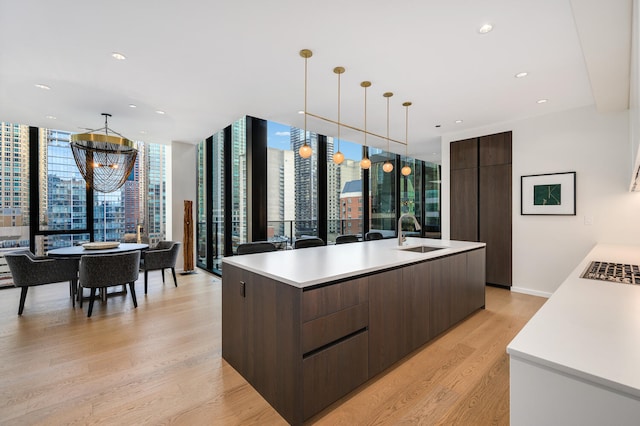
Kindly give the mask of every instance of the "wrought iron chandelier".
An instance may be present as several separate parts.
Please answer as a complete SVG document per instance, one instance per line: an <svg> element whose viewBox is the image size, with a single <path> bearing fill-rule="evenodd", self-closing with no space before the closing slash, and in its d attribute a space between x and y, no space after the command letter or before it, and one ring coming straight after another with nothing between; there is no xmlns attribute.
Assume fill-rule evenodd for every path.
<svg viewBox="0 0 640 426"><path fill-rule="evenodd" d="M85 133L71 135L71 147L76 164L88 186L99 192L108 193L119 189L125 182L133 169L137 155L135 143L116 132L108 128L108 118L112 114L102 113L105 118L105 126Z"/></svg>

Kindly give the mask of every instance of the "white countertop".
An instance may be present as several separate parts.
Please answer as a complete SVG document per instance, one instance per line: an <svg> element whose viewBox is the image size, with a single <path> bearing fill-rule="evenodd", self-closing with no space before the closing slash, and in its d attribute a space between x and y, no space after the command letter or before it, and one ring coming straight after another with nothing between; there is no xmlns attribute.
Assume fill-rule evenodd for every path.
<svg viewBox="0 0 640 426"><path fill-rule="evenodd" d="M640 398L640 286L580 278L592 260L640 265L640 247L630 246L597 245L580 263L552 296L526 325L506 348L510 356L536 363Z"/></svg>
<svg viewBox="0 0 640 426"><path fill-rule="evenodd" d="M432 239L408 238L402 248L421 245L441 248L443 249L425 253L418 253L400 250L396 238L336 245L227 257L223 258L223 264L230 264L269 277L296 287L301 288L403 265L484 247L485 243Z"/></svg>

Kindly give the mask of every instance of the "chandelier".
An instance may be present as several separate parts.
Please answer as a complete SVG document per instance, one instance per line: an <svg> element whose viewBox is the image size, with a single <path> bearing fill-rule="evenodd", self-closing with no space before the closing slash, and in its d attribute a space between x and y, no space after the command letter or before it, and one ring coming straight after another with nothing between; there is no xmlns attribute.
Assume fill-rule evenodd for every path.
<svg viewBox="0 0 640 426"><path fill-rule="evenodd" d="M84 133L71 135L71 147L76 164L88 186L99 192L108 193L119 189L125 182L133 169L137 155L135 143L116 132L108 128L108 118L112 114L102 113L105 118L105 127Z"/></svg>

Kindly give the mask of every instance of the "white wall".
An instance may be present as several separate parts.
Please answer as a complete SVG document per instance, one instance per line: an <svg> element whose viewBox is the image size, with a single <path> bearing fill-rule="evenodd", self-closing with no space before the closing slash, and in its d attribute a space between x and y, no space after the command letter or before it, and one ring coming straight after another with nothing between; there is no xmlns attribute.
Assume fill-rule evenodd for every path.
<svg viewBox="0 0 640 426"><path fill-rule="evenodd" d="M597 242L608 242L622 244L640 244L640 193L628 193L631 150L629 142L629 111L599 115L593 106L511 122L487 126L443 136L442 145L443 186L442 190L443 238L450 236L449 209L450 192L449 171L449 145L451 141L512 130L513 134L512 174L513 178L513 290L547 296L554 292L578 263ZM576 216L520 216L520 176L525 175L574 171L577 175L576 191L577 195ZM584 218L592 218L592 225L586 225Z"/></svg>
<svg viewBox="0 0 640 426"><path fill-rule="evenodd" d="M171 206L171 238L176 241L184 241L184 228L183 224L184 210L184 200L189 200L193 201L193 219L195 222L196 206L197 201L196 196L197 175L196 164L197 146L192 144L177 142L172 142L171 147L171 194L166 203ZM184 264L182 250L176 264L176 269L182 269ZM194 263L195 261L195 225L194 227Z"/></svg>

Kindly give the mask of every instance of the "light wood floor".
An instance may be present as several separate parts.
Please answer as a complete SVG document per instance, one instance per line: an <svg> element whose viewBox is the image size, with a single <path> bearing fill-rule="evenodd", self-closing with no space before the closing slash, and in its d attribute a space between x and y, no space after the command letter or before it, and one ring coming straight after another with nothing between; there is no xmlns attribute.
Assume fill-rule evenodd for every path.
<svg viewBox="0 0 640 426"><path fill-rule="evenodd" d="M93 424L278 425L287 423L221 357L221 283L203 271L193 275L178 276L179 287L175 289L169 273L163 286L159 272L151 272L148 296L143 294L143 281L137 281L138 308L134 309L129 295L110 297L106 303L96 303L92 318L86 318L86 307L72 309L66 283L30 288L23 316L17 317L19 289L0 290L0 425L30 425ZM504 350L508 343L543 303L544 299L488 287L487 308L476 313L460 324L313 418L309 423L319 425L455 424L460 425L509 424L509 362Z"/></svg>

